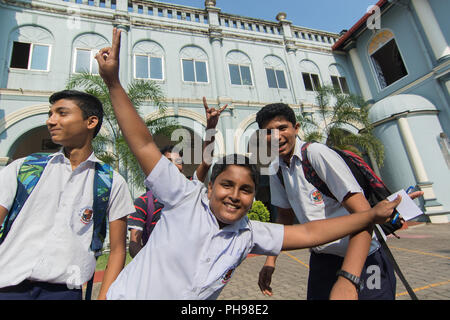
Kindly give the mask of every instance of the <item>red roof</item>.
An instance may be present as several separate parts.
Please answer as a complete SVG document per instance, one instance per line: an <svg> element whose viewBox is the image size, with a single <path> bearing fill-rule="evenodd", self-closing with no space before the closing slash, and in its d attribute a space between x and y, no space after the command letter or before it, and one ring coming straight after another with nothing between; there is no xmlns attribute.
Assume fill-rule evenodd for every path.
<svg viewBox="0 0 450 320"><path fill-rule="evenodd" d="M332 50L338 50L345 42L345 41L349 39L353 33L357 31L367 20L373 13L371 12L367 12L361 19L357 21L355 25L342 36L340 37L336 43L332 46ZM388 0L380 0L374 5L381 8Z"/></svg>

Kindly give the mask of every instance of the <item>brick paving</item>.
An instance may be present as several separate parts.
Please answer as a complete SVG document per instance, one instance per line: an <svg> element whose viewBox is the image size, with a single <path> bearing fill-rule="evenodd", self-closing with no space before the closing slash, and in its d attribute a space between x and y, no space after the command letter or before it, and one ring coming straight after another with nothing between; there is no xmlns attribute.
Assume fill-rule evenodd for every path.
<svg viewBox="0 0 450 320"><path fill-rule="evenodd" d="M450 223L446 224L420 224L397 232L401 239L389 237L387 242L406 278L420 300L450 300ZM274 293L272 297L263 296L257 284L258 274L265 260L265 256L255 256L247 258L237 269L232 278L220 295L219 300L305 300L308 273L309 251L305 249L285 252L280 255L277 261L277 267L272 280L272 288ZM410 298L400 280L397 278L397 300L409 300ZM97 296L100 284L94 284L93 297Z"/></svg>

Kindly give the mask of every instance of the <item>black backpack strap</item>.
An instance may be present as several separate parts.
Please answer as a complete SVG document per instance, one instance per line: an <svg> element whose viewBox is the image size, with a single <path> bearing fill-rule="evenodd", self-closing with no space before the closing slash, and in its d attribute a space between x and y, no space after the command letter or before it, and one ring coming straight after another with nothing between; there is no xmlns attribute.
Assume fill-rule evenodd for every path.
<svg viewBox="0 0 450 320"><path fill-rule="evenodd" d="M413 290L407 281L401 270L388 246L383 237L376 226L374 226L374 230L378 240L380 243L382 248L388 257L390 261L391 262L395 272L398 276L402 282L406 289L412 300L418 300L418 298Z"/></svg>
<svg viewBox="0 0 450 320"><path fill-rule="evenodd" d="M93 285L95 273L95 269L94 272L91 278L87 283L86 288L85 300L91 300ZM97 262L98 256L95 257L95 258Z"/></svg>

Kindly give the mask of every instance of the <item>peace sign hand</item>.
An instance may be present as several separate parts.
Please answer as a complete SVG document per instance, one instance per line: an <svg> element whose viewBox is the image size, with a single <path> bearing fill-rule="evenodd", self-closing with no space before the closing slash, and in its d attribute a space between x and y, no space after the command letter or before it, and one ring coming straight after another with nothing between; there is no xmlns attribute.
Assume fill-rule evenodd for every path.
<svg viewBox="0 0 450 320"><path fill-rule="evenodd" d="M213 108L209 108L205 97L203 97L203 103L205 110L206 115L207 123L206 129L215 129L217 125L218 121L219 118L222 111L225 110L228 105L228 104L218 109Z"/></svg>
<svg viewBox="0 0 450 320"><path fill-rule="evenodd" d="M99 73L108 87L120 82L119 79L119 59L120 49L121 35L121 31L116 28L113 29L112 47L107 47L103 48L96 54L95 59L97 60L99 67Z"/></svg>

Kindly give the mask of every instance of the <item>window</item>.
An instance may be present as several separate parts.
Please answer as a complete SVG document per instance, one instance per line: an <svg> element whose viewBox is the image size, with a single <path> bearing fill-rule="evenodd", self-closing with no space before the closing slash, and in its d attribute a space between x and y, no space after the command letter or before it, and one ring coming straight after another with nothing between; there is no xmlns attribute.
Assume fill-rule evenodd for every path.
<svg viewBox="0 0 450 320"><path fill-rule="evenodd" d="M86 72L92 74L98 74L98 64L94 57L98 51L99 50L85 49L77 48L75 54L74 69L74 73L79 73Z"/></svg>
<svg viewBox="0 0 450 320"><path fill-rule="evenodd" d="M10 67L14 68L32 70L40 70L47 71L48 69L50 47L49 45L45 45L30 43L20 42L14 41L13 46Z"/></svg>
<svg viewBox="0 0 450 320"><path fill-rule="evenodd" d="M148 79L163 80L162 57L155 57L147 55L141 55L135 54L135 78L144 79Z"/></svg>
<svg viewBox="0 0 450 320"><path fill-rule="evenodd" d="M320 84L319 77L317 74L309 73L302 73L303 80L306 91L316 91L320 88Z"/></svg>
<svg viewBox="0 0 450 320"><path fill-rule="evenodd" d="M266 72L269 88L282 88L286 89L287 85L285 77L284 72L283 70L276 70L272 68L266 68Z"/></svg>
<svg viewBox="0 0 450 320"><path fill-rule="evenodd" d="M388 30L383 30L374 36L374 37L369 45L369 53L381 90L388 86L407 75L407 71L394 37L393 33Z"/></svg>
<svg viewBox="0 0 450 320"><path fill-rule="evenodd" d="M191 59L182 59L183 76L183 80L187 82L208 82L206 62L204 61L199 61Z"/></svg>
<svg viewBox="0 0 450 320"><path fill-rule="evenodd" d="M334 88L342 93L344 93L349 94L349 90L345 77L331 76L332 84Z"/></svg>
<svg viewBox="0 0 450 320"><path fill-rule="evenodd" d="M233 64L229 64L230 78L232 84L235 85L252 85L251 73L250 72L250 67L248 66Z"/></svg>

